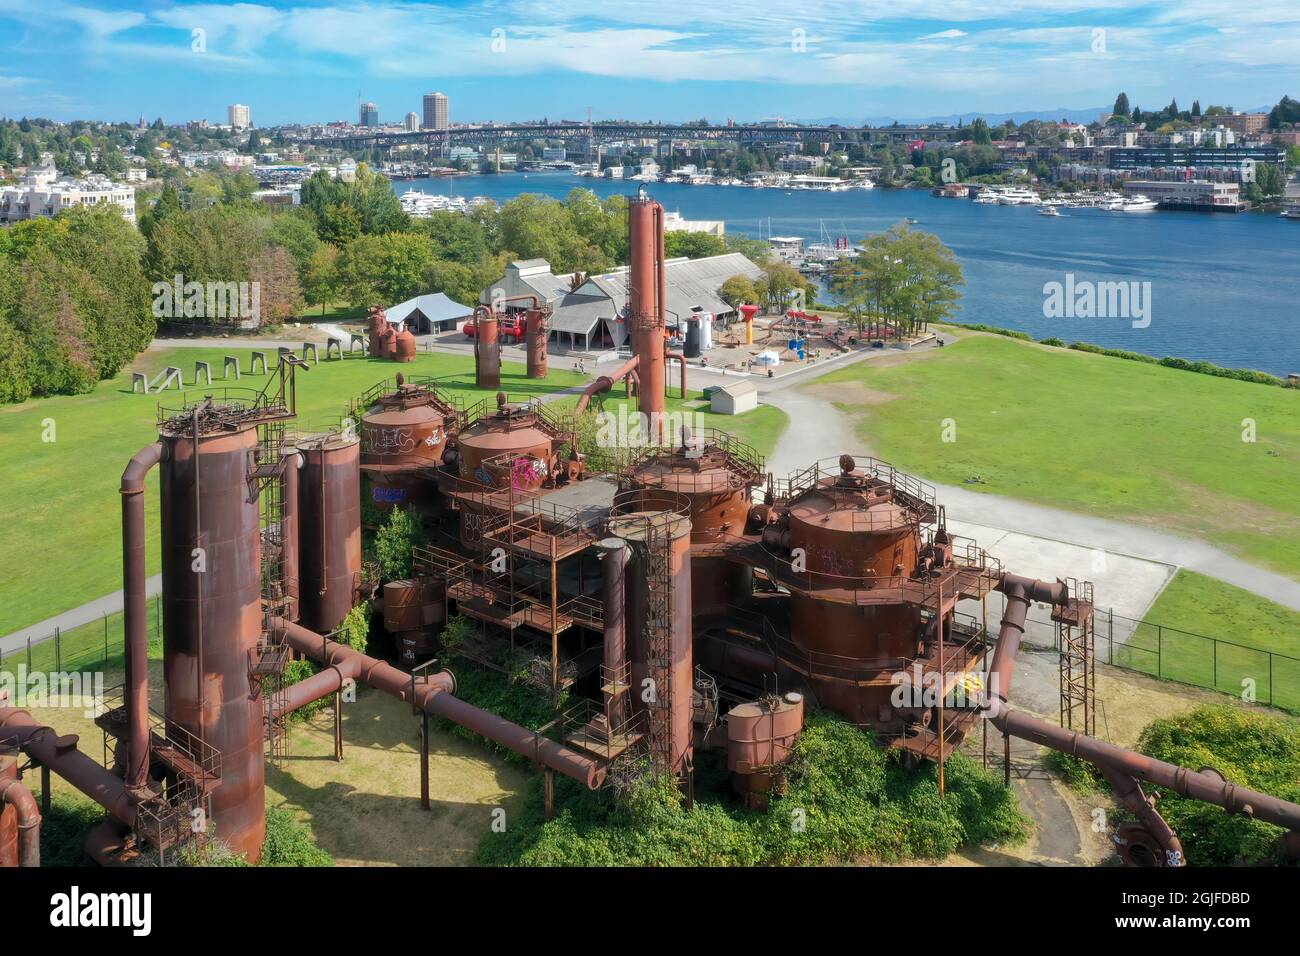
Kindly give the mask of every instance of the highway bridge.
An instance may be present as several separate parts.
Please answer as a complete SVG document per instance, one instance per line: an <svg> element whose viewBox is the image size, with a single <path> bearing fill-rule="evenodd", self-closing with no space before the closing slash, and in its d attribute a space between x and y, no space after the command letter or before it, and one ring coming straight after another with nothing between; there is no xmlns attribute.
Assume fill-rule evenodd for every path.
<svg viewBox="0 0 1300 956"><path fill-rule="evenodd" d="M420 145L443 147L454 145L501 145L543 139L592 143L629 140L688 141L696 143L727 142L743 145L757 145L781 142L899 144L922 140L929 142L958 142L969 135L968 130L947 126L900 125L879 127L780 125L682 125L651 123L588 123L560 121L548 123L459 126L444 130L389 132L356 128L342 135L307 138L307 142L350 149L390 149L395 146Z"/></svg>

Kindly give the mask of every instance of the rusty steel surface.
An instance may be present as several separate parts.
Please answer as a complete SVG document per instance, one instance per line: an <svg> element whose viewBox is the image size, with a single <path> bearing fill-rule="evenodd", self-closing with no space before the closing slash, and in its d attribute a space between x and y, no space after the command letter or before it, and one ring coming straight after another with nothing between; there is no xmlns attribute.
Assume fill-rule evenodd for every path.
<svg viewBox="0 0 1300 956"><path fill-rule="evenodd" d="M548 372L547 339L549 334L547 309L533 308L525 313L525 333L527 352L526 369L528 378L537 379L546 379Z"/></svg>
<svg viewBox="0 0 1300 956"><path fill-rule="evenodd" d="M503 404L495 413L481 417L461 432L458 441L458 488L509 488L516 492L532 492L554 479L558 465L557 451L567 438L546 428L535 412L526 407Z"/></svg>
<svg viewBox="0 0 1300 956"><path fill-rule="evenodd" d="M727 767L731 772L749 773L757 768L775 766L785 762L794 743L802 729L804 720L804 700L801 694L790 692L782 696L741 703L727 713Z"/></svg>
<svg viewBox="0 0 1300 956"><path fill-rule="evenodd" d="M475 364L475 383L478 388L496 388L500 386L500 370L501 366L499 332L499 317L492 309L480 306L474 312L475 334L474 348Z"/></svg>
<svg viewBox="0 0 1300 956"><path fill-rule="evenodd" d="M395 336L393 341L392 358L398 362L411 362L415 360L417 352L417 344L415 336L408 329L404 329Z"/></svg>
<svg viewBox="0 0 1300 956"><path fill-rule="evenodd" d="M127 737L128 759L125 783L138 794L142 794L148 783L149 755L148 633L149 627L146 593L145 513L144 484L148 472L161 461L165 451L163 443L155 442L143 448L131 459L123 473L120 488L122 516L125 665L125 693L129 724Z"/></svg>
<svg viewBox="0 0 1300 956"><path fill-rule="evenodd" d="M306 627L326 633L338 626L355 604L361 569L360 486L360 444L356 439L338 435L330 435L299 446L304 462L299 477L299 512L303 519L299 530L300 618Z"/></svg>
<svg viewBox="0 0 1300 956"><path fill-rule="evenodd" d="M163 606L163 670L167 691L164 717L221 753L222 784L212 795L212 818L223 841L254 863L260 855L265 831L263 705L250 680L250 663L261 635L260 516L255 484L250 488L249 469L259 439L255 427L197 439L170 436L160 470Z"/></svg>
<svg viewBox="0 0 1300 956"><path fill-rule="evenodd" d="M665 410L666 363L665 352L666 316L664 234L664 211L659 202L639 197L628 201L630 271L627 322L633 353L638 359L637 374L639 378L638 399L639 411L659 416L652 421L659 422Z"/></svg>
<svg viewBox="0 0 1300 956"><path fill-rule="evenodd" d="M285 453L281 526L281 572L285 595L289 600L289 618L297 621L300 613L299 526L300 522L299 471L303 463L302 455L295 449L288 449Z"/></svg>

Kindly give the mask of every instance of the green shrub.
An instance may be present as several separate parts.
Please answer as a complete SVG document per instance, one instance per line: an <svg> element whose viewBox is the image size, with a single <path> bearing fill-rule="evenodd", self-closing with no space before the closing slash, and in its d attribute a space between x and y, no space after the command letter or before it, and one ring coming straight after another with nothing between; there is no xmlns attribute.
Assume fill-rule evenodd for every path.
<svg viewBox="0 0 1300 956"><path fill-rule="evenodd" d="M870 734L827 714L811 716L790 760L786 793L773 796L768 813L746 810L732 796L723 756L713 751L696 755L695 807L685 810L673 780L648 773L620 800L603 791L592 793L566 779L557 780L555 817L549 822L543 820L540 781L531 780L523 813L502 833L485 835L477 857L483 864L554 866L650 866L820 864L852 863L867 860L938 859L965 846L1018 843L1028 835L1031 825L1010 790L968 758L957 753L947 762L947 796L939 798L936 767L906 771L893 753L876 747Z"/></svg>
<svg viewBox="0 0 1300 956"><path fill-rule="evenodd" d="M312 676L320 670L320 666L314 661L306 659L287 661L282 680L286 688ZM328 696L306 704L291 712L287 718L291 721L304 721L328 705L332 704L332 696Z"/></svg>
<svg viewBox="0 0 1300 956"><path fill-rule="evenodd" d="M261 859L259 865L265 867L329 867L334 865L334 858L314 842L309 828L297 822L291 812L283 808L273 807L266 810L266 832Z"/></svg>
<svg viewBox="0 0 1300 956"><path fill-rule="evenodd" d="M337 642L345 645L354 650L364 653L367 649L371 612L370 602L363 602L351 609L335 633L334 638Z"/></svg>
<svg viewBox="0 0 1300 956"><path fill-rule="evenodd" d="M1231 782L1293 802L1300 802L1300 722L1262 711L1217 705L1202 707L1180 716L1155 720L1142 732L1137 749L1157 759L1195 769L1211 766ZM1242 815L1229 815L1220 807L1185 798L1157 786L1161 797L1158 809L1179 836L1189 864L1200 866L1276 863L1280 828Z"/></svg>
<svg viewBox="0 0 1300 956"><path fill-rule="evenodd" d="M394 508L390 513L386 522L378 531L375 538L375 554L383 581L391 581L410 578L412 570L411 557L412 547L423 543L423 533L419 523L405 508Z"/></svg>

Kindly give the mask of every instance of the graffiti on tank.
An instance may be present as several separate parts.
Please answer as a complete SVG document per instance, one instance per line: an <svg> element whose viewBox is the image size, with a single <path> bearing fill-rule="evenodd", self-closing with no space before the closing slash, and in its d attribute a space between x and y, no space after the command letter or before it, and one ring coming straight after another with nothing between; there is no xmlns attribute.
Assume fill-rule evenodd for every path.
<svg viewBox="0 0 1300 956"><path fill-rule="evenodd" d="M534 487L544 481L548 473L548 468L546 462L540 459L527 457L517 459L512 467L511 480L512 488L517 491Z"/></svg>
<svg viewBox="0 0 1300 956"><path fill-rule="evenodd" d="M808 558L807 567L817 573L833 575L844 577L860 577L864 575L863 569L853 561L850 556L839 553L834 549L825 545L814 545L806 547Z"/></svg>
<svg viewBox="0 0 1300 956"><path fill-rule="evenodd" d="M409 427L386 428L369 425L363 427L363 444L367 452L380 455L392 455L408 453L415 448L416 440Z"/></svg>

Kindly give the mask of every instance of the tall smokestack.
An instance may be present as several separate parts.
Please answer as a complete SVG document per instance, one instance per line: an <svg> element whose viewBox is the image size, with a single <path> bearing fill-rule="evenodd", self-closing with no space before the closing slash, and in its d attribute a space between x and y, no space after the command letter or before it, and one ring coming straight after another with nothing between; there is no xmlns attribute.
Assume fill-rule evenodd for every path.
<svg viewBox="0 0 1300 956"><path fill-rule="evenodd" d="M627 320L634 355L638 356L639 387L638 391L639 411L649 415L655 439L659 440L665 406L665 342L666 314L665 303L666 281L664 263L664 209L658 202L642 194L629 201L630 282Z"/></svg>

